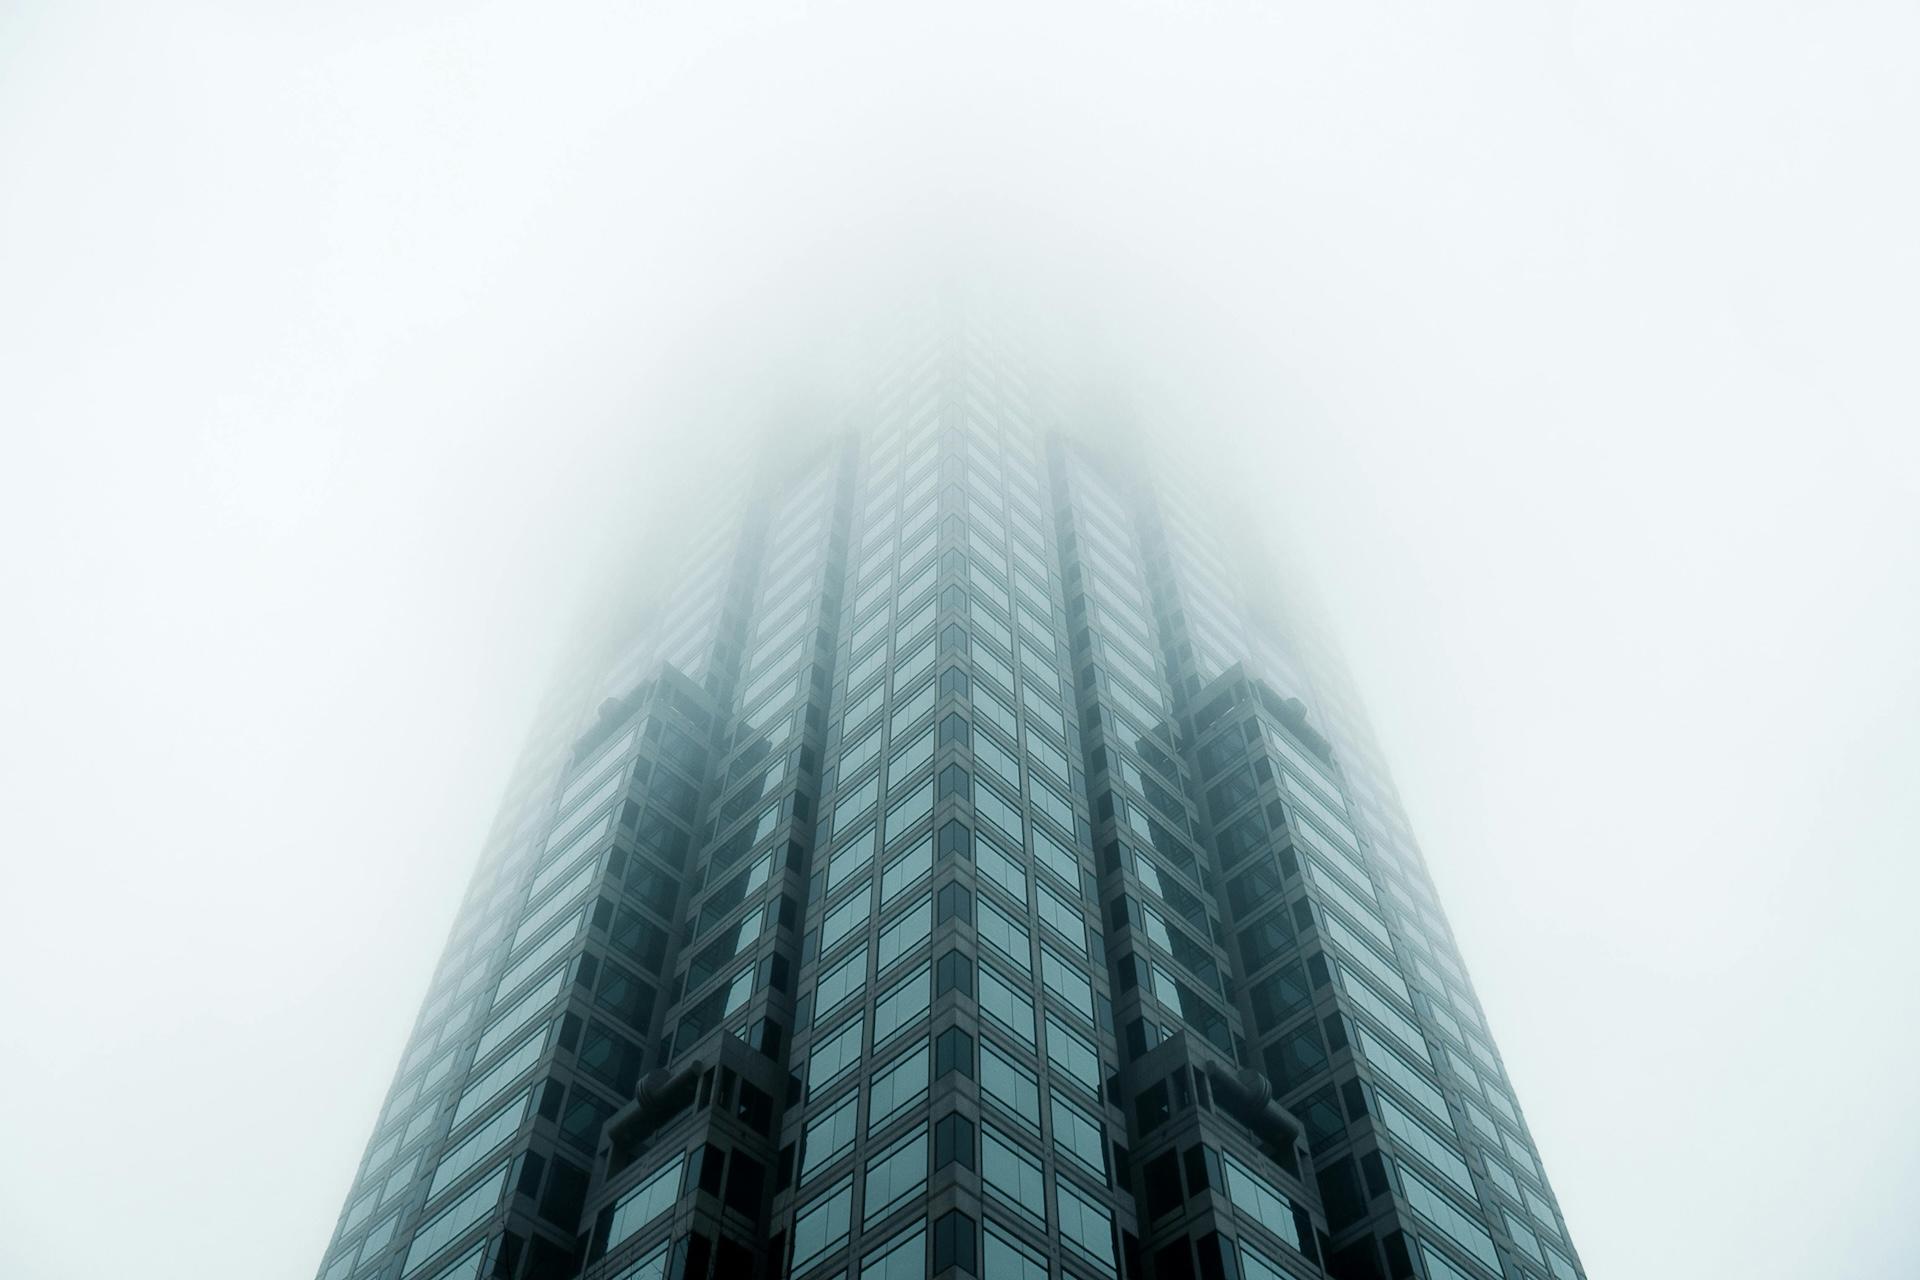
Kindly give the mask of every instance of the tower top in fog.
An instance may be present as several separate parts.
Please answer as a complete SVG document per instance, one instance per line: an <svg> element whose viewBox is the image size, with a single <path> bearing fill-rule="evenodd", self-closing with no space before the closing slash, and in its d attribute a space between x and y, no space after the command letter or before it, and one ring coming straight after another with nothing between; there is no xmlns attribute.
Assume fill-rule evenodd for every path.
<svg viewBox="0 0 1920 1280"><path fill-rule="evenodd" d="M1231 457L1152 457L1073 426L1061 391L1008 340L945 322L901 332L892 364L845 407L849 431L810 455L758 469L678 536L672 582L553 691L504 800L319 1273L320 1280L658 1280L665 1277L1385 1278L1574 1280L1583 1273L1381 756L1316 613L1271 574L1204 485Z"/></svg>

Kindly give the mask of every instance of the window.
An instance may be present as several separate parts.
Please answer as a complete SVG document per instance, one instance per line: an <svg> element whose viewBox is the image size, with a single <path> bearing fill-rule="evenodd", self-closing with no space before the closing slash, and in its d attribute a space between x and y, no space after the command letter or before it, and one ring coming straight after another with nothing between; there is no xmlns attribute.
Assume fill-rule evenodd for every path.
<svg viewBox="0 0 1920 1280"><path fill-rule="evenodd" d="M940 723L940 741L943 746L954 741L966 746L970 744L970 727L967 721L956 713L949 713ZM949 676L958 672L948 672Z"/></svg>
<svg viewBox="0 0 1920 1280"><path fill-rule="evenodd" d="M1144 1168L1144 1183L1148 1220L1157 1220L1178 1210L1184 1203L1186 1197L1180 1179L1180 1166L1178 1156L1170 1150L1148 1161Z"/></svg>
<svg viewBox="0 0 1920 1280"><path fill-rule="evenodd" d="M1477 1280L1476 1276L1471 1275L1435 1249L1432 1245L1423 1240L1420 1244L1421 1253L1431 1280Z"/></svg>
<svg viewBox="0 0 1920 1280"><path fill-rule="evenodd" d="M567 976L565 970L557 970L493 1021L481 1037L475 1052L475 1061L485 1057L508 1038L523 1028L548 1006L562 990Z"/></svg>
<svg viewBox="0 0 1920 1280"><path fill-rule="evenodd" d="M1515 1200L1521 1200L1521 1188L1509 1170L1496 1159L1490 1156L1484 1156L1489 1178L1494 1184Z"/></svg>
<svg viewBox="0 0 1920 1280"><path fill-rule="evenodd" d="M870 826L831 853L826 872L826 890L831 893L871 863L875 849L876 828Z"/></svg>
<svg viewBox="0 0 1920 1280"><path fill-rule="evenodd" d="M929 936L933 925L933 899L929 896L899 916L881 932L876 953L876 967L883 971L891 964L913 950Z"/></svg>
<svg viewBox="0 0 1920 1280"><path fill-rule="evenodd" d="M943 954L935 966L935 998L957 988L964 995L973 995L972 972L972 963L965 954L955 949Z"/></svg>
<svg viewBox="0 0 1920 1280"><path fill-rule="evenodd" d="M929 727L906 746L895 753L888 761L888 781L890 786L904 780L917 768L932 757L934 746L934 729Z"/></svg>
<svg viewBox="0 0 1920 1280"><path fill-rule="evenodd" d="M1063 1178L1056 1180L1058 1222L1061 1238L1113 1274L1115 1265L1112 1219L1110 1212Z"/></svg>
<svg viewBox="0 0 1920 1280"><path fill-rule="evenodd" d="M663 1242L652 1251L612 1278L612 1280L665 1280L670 1242ZM454 1271L446 1273L449 1280L457 1274L464 1280L469 1273Z"/></svg>
<svg viewBox="0 0 1920 1280"><path fill-rule="evenodd" d="M452 1123L456 1128L483 1106L490 1102L512 1080L520 1075L536 1062L543 1052L548 1028L543 1028L522 1042L498 1064L470 1085L462 1095L456 1107Z"/></svg>
<svg viewBox="0 0 1920 1280"><path fill-rule="evenodd" d="M989 1221L984 1229L983 1250L983 1274L996 1280L1049 1280L1049 1268L1046 1260L1010 1235L1000 1231Z"/></svg>
<svg viewBox="0 0 1920 1280"><path fill-rule="evenodd" d="M1089 954L1084 916L1078 909L1070 905L1043 880L1037 887L1038 918L1059 932L1078 954L1085 956Z"/></svg>
<svg viewBox="0 0 1920 1280"><path fill-rule="evenodd" d="M1019 646L1021 663L1025 674L1035 679L1037 683L1044 686L1056 676L1054 659L1050 654L1043 657L1026 636L1022 636Z"/></svg>
<svg viewBox="0 0 1920 1280"><path fill-rule="evenodd" d="M1024 907L1028 900L1026 871L1020 864L991 841L980 841L975 860L982 878L1002 888Z"/></svg>
<svg viewBox="0 0 1920 1280"><path fill-rule="evenodd" d="M859 1060L864 1029L864 1019L856 1017L838 1032L815 1046L808 1064L807 1087L811 1097L851 1067Z"/></svg>
<svg viewBox="0 0 1920 1280"><path fill-rule="evenodd" d="M927 1096L928 1088L928 1073L930 1058L930 1046L923 1044L875 1077L870 1084L868 1127L869 1134L882 1128L888 1121Z"/></svg>
<svg viewBox="0 0 1920 1280"><path fill-rule="evenodd" d="M641 1047L595 1020L588 1023L577 1053L577 1061L583 1069L621 1093L629 1091L638 1076L641 1059ZM749 978L752 970L743 971L742 978ZM750 981L743 986L751 990Z"/></svg>
<svg viewBox="0 0 1920 1280"><path fill-rule="evenodd" d="M867 670L868 652L867 646L882 633L889 618L888 614L879 611L860 624L854 632L849 643L849 653L861 656L861 666L858 670L863 673ZM858 688L859 678L849 677L848 689ZM885 647L877 647L871 653L884 657Z"/></svg>
<svg viewBox="0 0 1920 1280"><path fill-rule="evenodd" d="M1030 765L1036 763L1042 765L1064 784L1072 781L1072 774L1069 768L1066 753L1042 737L1035 735L1029 737L1027 746Z"/></svg>
<svg viewBox="0 0 1920 1280"><path fill-rule="evenodd" d="M929 679L918 691L898 705L889 722L890 733L896 736L934 706L937 692L935 682Z"/></svg>
<svg viewBox="0 0 1920 1280"><path fill-rule="evenodd" d="M1039 862L1054 874L1060 877L1062 883L1078 892L1081 885L1079 860L1075 854L1045 828L1036 827L1034 833L1034 853Z"/></svg>
<svg viewBox="0 0 1920 1280"><path fill-rule="evenodd" d="M1320 766L1276 731L1267 728L1265 735L1267 743L1290 764L1300 771L1301 776L1316 785L1324 795L1330 798L1338 797L1338 789L1322 770Z"/></svg>
<svg viewBox="0 0 1920 1280"><path fill-rule="evenodd" d="M938 1170L956 1162L967 1169L974 1169L973 1127L970 1121L958 1114L949 1114L934 1125L934 1168Z"/></svg>
<svg viewBox="0 0 1920 1280"><path fill-rule="evenodd" d="M1539 1167L1525 1143L1504 1132L1501 1135L1501 1143L1508 1156L1521 1166L1523 1172L1538 1182L1542 1177Z"/></svg>
<svg viewBox="0 0 1920 1280"><path fill-rule="evenodd" d="M1284 910L1275 910L1240 931L1239 940L1246 971L1251 972L1260 968L1294 941L1294 933Z"/></svg>
<svg viewBox="0 0 1920 1280"><path fill-rule="evenodd" d="M1248 993L1255 1018L1263 1029L1272 1029L1311 1003L1311 995L1302 966L1297 961L1286 963L1250 985Z"/></svg>
<svg viewBox="0 0 1920 1280"><path fill-rule="evenodd" d="M1003 612L1011 609L1011 601L1008 591L996 582L993 575L976 562L969 565L969 579L972 586L983 598L999 607Z"/></svg>
<svg viewBox="0 0 1920 1280"><path fill-rule="evenodd" d="M933 781L929 779L918 787L904 800L889 809L886 819L885 841L889 842L931 812L933 801Z"/></svg>
<svg viewBox="0 0 1920 1280"><path fill-rule="evenodd" d="M1328 1085L1295 1104L1293 1110L1302 1122L1310 1145L1318 1149L1343 1138L1345 1134L1345 1120L1335 1085Z"/></svg>
<svg viewBox="0 0 1920 1280"><path fill-rule="evenodd" d="M613 797L625 781L625 769L616 769L592 795L575 809L569 817L557 823L544 848L549 851L572 836L592 814L597 807Z"/></svg>
<svg viewBox="0 0 1920 1280"><path fill-rule="evenodd" d="M1238 1242L1244 1280L1296 1280L1293 1274L1253 1248L1244 1239ZM1451 1280L1446 1274L1435 1272L1432 1280ZM1463 1276L1459 1280L1469 1280Z"/></svg>
<svg viewBox="0 0 1920 1280"><path fill-rule="evenodd" d="M1435 1188L1401 1164L1400 1169L1403 1193L1414 1212L1496 1273L1501 1273L1501 1264L1491 1236Z"/></svg>
<svg viewBox="0 0 1920 1280"><path fill-rule="evenodd" d="M876 1052L898 1032L911 1025L925 1015L930 1007L932 996L931 965L924 962L916 971L880 997L875 1007L874 1032L873 1041Z"/></svg>
<svg viewBox="0 0 1920 1280"><path fill-rule="evenodd" d="M838 766L840 777L856 774L861 767L878 753L882 740L880 726L876 726L850 744L843 745Z"/></svg>
<svg viewBox="0 0 1920 1280"><path fill-rule="evenodd" d="M929 1136L925 1126L867 1165L863 1193L863 1223L870 1223L924 1189L928 1175Z"/></svg>
<svg viewBox="0 0 1920 1280"><path fill-rule="evenodd" d="M1344 816L1337 813L1308 789L1300 785L1290 773L1282 772L1282 788L1288 799L1308 811L1333 833L1343 839L1350 848L1358 849L1358 843ZM1362 876L1357 879L1362 885L1366 884L1366 877Z"/></svg>
<svg viewBox="0 0 1920 1280"><path fill-rule="evenodd" d="M599 752L591 763L577 771L574 780L568 785L556 807L562 811L569 809L573 802L589 787L603 778L605 769L621 761L634 743L638 729L631 729L612 746Z"/></svg>
<svg viewBox="0 0 1920 1280"><path fill-rule="evenodd" d="M1020 691L1020 703L1029 715L1029 723L1047 726L1056 736L1065 737L1065 718L1063 712L1055 706L1028 681L1022 680ZM1024 607L1022 611L1022 622L1028 620Z"/></svg>
<svg viewBox="0 0 1920 1280"><path fill-rule="evenodd" d="M968 545L978 554L998 567L1000 561L1004 559L1004 553L997 545L989 534L977 525L968 528Z"/></svg>
<svg viewBox="0 0 1920 1280"><path fill-rule="evenodd" d="M433 1198L517 1133L525 1117L531 1097L531 1090L502 1108L492 1119L441 1158L435 1170L427 1195L428 1199Z"/></svg>
<svg viewBox="0 0 1920 1280"><path fill-rule="evenodd" d="M793 1230L793 1247L792 1270L797 1273L818 1258L841 1245L847 1238L851 1225L852 1183L850 1179L804 1209L796 1218Z"/></svg>
<svg viewBox="0 0 1920 1280"><path fill-rule="evenodd" d="M571 1145L591 1157L596 1150L602 1126L617 1108L577 1083L569 1092L559 1120L560 1136Z"/></svg>
<svg viewBox="0 0 1920 1280"><path fill-rule="evenodd" d="M966 1032L956 1027L943 1031L934 1042L934 1069L936 1077L956 1071L969 1078L973 1078L973 1038Z"/></svg>
<svg viewBox="0 0 1920 1280"><path fill-rule="evenodd" d="M938 854L941 859L956 857L964 859L971 858L973 842L971 830L957 820L951 820L940 829L938 837Z"/></svg>
<svg viewBox="0 0 1920 1280"><path fill-rule="evenodd" d="M1094 1045L1050 1012L1046 1017L1047 1055L1056 1077L1080 1085L1096 1098L1100 1096L1102 1087L1100 1060Z"/></svg>
<svg viewBox="0 0 1920 1280"><path fill-rule="evenodd" d="M1294 1248L1302 1249L1302 1239L1292 1202L1264 1178L1255 1173L1230 1153L1222 1152L1222 1161L1225 1169L1228 1197L1237 1210L1265 1227Z"/></svg>
<svg viewBox="0 0 1920 1280"><path fill-rule="evenodd" d="M857 1134L857 1114L858 1092L857 1088L828 1112L811 1121L804 1131L802 1145L804 1153L799 1178L802 1183L827 1165L851 1146Z"/></svg>
<svg viewBox="0 0 1920 1280"><path fill-rule="evenodd" d="M992 785L984 784L977 789L974 801L976 809L980 815L1017 843L1023 841L1025 828L1016 805L1002 797Z"/></svg>
<svg viewBox="0 0 1920 1280"><path fill-rule="evenodd" d="M961 1210L955 1209L942 1216L933 1226L931 1267L935 1273L956 1268L968 1274L974 1274L976 1269L976 1225L973 1219ZM997 1276L1000 1272L990 1270L987 1274ZM967 1164L971 1167L970 1155Z"/></svg>
<svg viewBox="0 0 1920 1280"><path fill-rule="evenodd" d="M1011 651L1013 644L1012 632L1001 621L988 611L975 609L971 611L976 629L979 633L992 638L1005 650ZM1004 600L999 594L989 590L989 598ZM1011 690L1012 682L1010 676L1004 683Z"/></svg>
<svg viewBox="0 0 1920 1280"><path fill-rule="evenodd" d="M1415 1068L1363 1025L1355 1024L1355 1034L1363 1058L1382 1075L1407 1093L1413 1102L1441 1123L1451 1124L1443 1094Z"/></svg>
<svg viewBox="0 0 1920 1280"><path fill-rule="evenodd" d="M884 684L875 684L872 689L856 701L849 704L844 713L843 723L849 726L860 727L884 702L886 690Z"/></svg>
<svg viewBox="0 0 1920 1280"><path fill-rule="evenodd" d="M1559 1228L1551 1206L1530 1188L1524 1190L1524 1200L1530 1215L1552 1235L1559 1236Z"/></svg>
<svg viewBox="0 0 1920 1280"><path fill-rule="evenodd" d="M829 911L822 925L818 950L823 954L829 951L855 928L865 923L872 913L869 894L863 892L853 894L838 906Z"/></svg>
<svg viewBox="0 0 1920 1280"><path fill-rule="evenodd" d="M937 572L937 563L929 560L913 579L907 582L899 591L898 600L908 604L914 603L920 592L931 585ZM904 505L911 509L917 493L909 493L904 500ZM934 471L929 471L926 478L931 481L935 476Z"/></svg>
<svg viewBox="0 0 1920 1280"><path fill-rule="evenodd" d="M1042 981L1047 989L1090 1022L1094 1021L1095 1011L1091 983L1079 969L1044 944L1041 948Z"/></svg>
<svg viewBox="0 0 1920 1280"><path fill-rule="evenodd" d="M995 1048L991 1042L983 1040L980 1049L980 1086L982 1094L996 1103L1034 1132L1039 1133L1040 1112L1038 1083L1034 1073Z"/></svg>
<svg viewBox="0 0 1920 1280"><path fill-rule="evenodd" d="M390 1160L397 1150L399 1145L400 1135L396 1133L389 1136L367 1157L365 1173L370 1174L376 1172ZM458 1127L457 1122L454 1127Z"/></svg>
<svg viewBox="0 0 1920 1280"><path fill-rule="evenodd" d="M1510 1211L1503 1208L1501 1212L1503 1223L1508 1235L1522 1250L1526 1254L1537 1260L1543 1260L1540 1243L1537 1237L1524 1221L1518 1218Z"/></svg>
<svg viewBox="0 0 1920 1280"><path fill-rule="evenodd" d="M711 994L683 1010L676 1031L673 1052L675 1056L686 1051L702 1036L744 1006L752 991L756 973L756 965L749 964L738 972L731 981L714 989ZM625 1077L627 1066L619 1067L621 1075L613 1077L612 1082L623 1092L631 1086L631 1079ZM637 1050L629 1057L632 1067L637 1075L638 1055Z"/></svg>
<svg viewBox="0 0 1920 1280"><path fill-rule="evenodd" d="M881 883L881 902L883 906L904 889L932 871L934 838L930 835L904 854L894 859L883 871Z"/></svg>
<svg viewBox="0 0 1920 1280"><path fill-rule="evenodd" d="M1038 778L1032 778L1030 792L1034 806L1042 813L1060 825L1063 830L1071 832L1075 829L1075 815L1070 802L1051 785Z"/></svg>
<svg viewBox="0 0 1920 1280"><path fill-rule="evenodd" d="M372 1213L379 1203L379 1197L376 1192L370 1191L352 1205L345 1216L340 1229L343 1232L353 1230Z"/></svg>
<svg viewBox="0 0 1920 1280"><path fill-rule="evenodd" d="M936 612L936 603L931 597L913 615L904 619L896 630L896 647L900 647L904 641L912 639L931 622Z"/></svg>
<svg viewBox="0 0 1920 1280"><path fill-rule="evenodd" d="M685 975L682 991L689 993L696 991L754 943L759 935L765 919L764 911L752 910L732 927L723 930L691 960Z"/></svg>
<svg viewBox="0 0 1920 1280"><path fill-rule="evenodd" d="M980 965L978 1006L992 1021L1014 1035L1030 1048L1035 1046L1034 1010L1030 998L999 977L990 966Z"/></svg>
<svg viewBox="0 0 1920 1280"><path fill-rule="evenodd" d="M772 878L773 855L769 852L708 895L701 905L694 937L707 935L752 893ZM632 932L636 936L629 949L638 952L644 945L651 957L641 962L650 969L657 970L665 949L665 936L632 912L625 911L620 928L622 933Z"/></svg>
<svg viewBox="0 0 1920 1280"><path fill-rule="evenodd" d="M941 922L955 918L967 923L972 920L971 895L965 886L958 883L949 883L941 888L936 897L936 921Z"/></svg>
<svg viewBox="0 0 1920 1280"><path fill-rule="evenodd" d="M502 1164L496 1173L459 1198L416 1231L402 1268L402 1275L411 1274L495 1210L505 1187L510 1165Z"/></svg>
<svg viewBox="0 0 1920 1280"><path fill-rule="evenodd" d="M576 859L580 852L606 834L614 820L614 812L610 809L601 821L585 832L543 868L535 877L528 890L528 900L536 899L562 876L572 873L577 875L581 864Z"/></svg>
<svg viewBox="0 0 1920 1280"><path fill-rule="evenodd" d="M1415 1118L1391 1098L1383 1094L1377 1094L1373 1102L1387 1130L1411 1152L1424 1160L1467 1195L1475 1195L1467 1164L1453 1146Z"/></svg>
<svg viewBox="0 0 1920 1280"><path fill-rule="evenodd" d="M388 1176L380 1191L379 1202L382 1206L401 1190L409 1185L417 1173L421 1158L417 1156L402 1168Z"/></svg>
<svg viewBox="0 0 1920 1280"><path fill-rule="evenodd" d="M838 835L847 830L851 823L870 810L878 798L879 790L879 775L875 773L850 793L839 800L836 806L832 829L833 835Z"/></svg>
<svg viewBox="0 0 1920 1280"><path fill-rule="evenodd" d="M862 945L820 976L817 982L814 1017L817 1022L855 996L864 988L868 955L866 946Z"/></svg>
<svg viewBox="0 0 1920 1280"><path fill-rule="evenodd" d="M1502 1137L1501 1132L1487 1113L1469 1100L1464 1103L1470 1125L1490 1142L1499 1141Z"/></svg>
<svg viewBox="0 0 1920 1280"><path fill-rule="evenodd" d="M860 1265L859 1280L922 1280L927 1274L927 1234L925 1228L918 1228L886 1244L863 1259Z"/></svg>
<svg viewBox="0 0 1920 1280"><path fill-rule="evenodd" d="M1283 1093L1290 1092L1304 1084L1326 1064L1327 1054L1321 1042L1317 1026L1310 1021L1297 1028L1281 1040L1269 1045L1265 1051L1263 1059L1267 1072L1277 1091Z"/></svg>
<svg viewBox="0 0 1920 1280"><path fill-rule="evenodd" d="M615 1248L671 1208L678 1200L685 1159L683 1155L676 1157L616 1201L612 1217L607 1249Z"/></svg>
<svg viewBox="0 0 1920 1280"><path fill-rule="evenodd" d="M1017 720L1012 709L986 686L976 686L972 699L976 716L1005 733L1009 739L1017 739ZM1004 683L1011 686L1011 675L1005 668L986 655L984 651L976 650L975 661L977 665L984 661L997 669L992 674L1004 677Z"/></svg>
<svg viewBox="0 0 1920 1280"><path fill-rule="evenodd" d="M1223 817L1256 794L1256 785L1250 768L1243 764L1209 789L1207 797L1209 806L1215 815Z"/></svg>
<svg viewBox="0 0 1920 1280"><path fill-rule="evenodd" d="M1305 863L1309 879L1328 901L1345 911L1384 946L1391 947L1391 935L1379 917L1341 884L1338 879L1322 871L1318 863L1309 857Z"/></svg>
<svg viewBox="0 0 1920 1280"><path fill-rule="evenodd" d="M1000 747L990 735L981 735L974 744L974 754L976 761L1007 784L1008 788L1017 793L1020 785L1020 773L1018 763L1012 755Z"/></svg>
<svg viewBox="0 0 1920 1280"><path fill-rule="evenodd" d="M1079 1107L1065 1100L1056 1092L1049 1093L1053 1137L1056 1148L1079 1163L1082 1168L1104 1184L1107 1176L1103 1132L1099 1122Z"/></svg>
<svg viewBox="0 0 1920 1280"><path fill-rule="evenodd" d="M977 932L981 940L1005 958L1024 974L1032 974L1031 937L1027 930L994 905L991 899L982 894L978 905Z"/></svg>
<svg viewBox="0 0 1920 1280"><path fill-rule="evenodd" d="M1355 1005L1376 1020L1406 1048L1431 1065L1431 1056L1421 1034L1414 1024L1374 991L1350 969L1343 965L1336 965L1341 977L1341 984Z"/></svg>
<svg viewBox="0 0 1920 1280"><path fill-rule="evenodd" d="M981 1172L983 1189L1029 1219L1042 1230L1046 1228L1045 1205L1045 1183L1041 1165L1011 1140L1002 1136L991 1125L983 1125L981 1132Z"/></svg>

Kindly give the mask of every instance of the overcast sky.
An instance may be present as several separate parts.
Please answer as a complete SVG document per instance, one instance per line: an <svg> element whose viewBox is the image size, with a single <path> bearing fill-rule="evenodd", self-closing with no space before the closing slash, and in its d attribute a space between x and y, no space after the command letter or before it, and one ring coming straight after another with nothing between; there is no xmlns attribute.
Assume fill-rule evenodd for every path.
<svg viewBox="0 0 1920 1280"><path fill-rule="evenodd" d="M1593 1278L1905 1274L1920 1248L1920 1012L1912 925L1920 808L1920 437L1916 9L1901 3L1297 4L1034 6L329 3L11 4L0 10L0 1275L36 1280L306 1280L315 1270L513 756L570 633L669 484L706 477L784 394L827 399L812 345L955 271L1053 312L1160 396L1327 596L1577 1244Z"/></svg>

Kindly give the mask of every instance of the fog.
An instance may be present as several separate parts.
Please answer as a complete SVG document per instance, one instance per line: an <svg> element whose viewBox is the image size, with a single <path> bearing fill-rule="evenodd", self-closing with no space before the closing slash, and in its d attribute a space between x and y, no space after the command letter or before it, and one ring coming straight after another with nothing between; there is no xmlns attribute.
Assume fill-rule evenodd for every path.
<svg viewBox="0 0 1920 1280"><path fill-rule="evenodd" d="M1312 574L1339 629L1572 1233L1593 1278L1907 1274L1920 1244L1915 955L1920 504L1915 9L1898 4L1335 5L51 4L17 0L0 10L0 806L0 1275L302 1280L313 1275L523 733L581 626L670 552L672 526L762 432L817 433L836 420L865 343L900 309L950 289L1045 323L1081 368L1110 371L1115 404L1153 405L1271 540Z"/></svg>

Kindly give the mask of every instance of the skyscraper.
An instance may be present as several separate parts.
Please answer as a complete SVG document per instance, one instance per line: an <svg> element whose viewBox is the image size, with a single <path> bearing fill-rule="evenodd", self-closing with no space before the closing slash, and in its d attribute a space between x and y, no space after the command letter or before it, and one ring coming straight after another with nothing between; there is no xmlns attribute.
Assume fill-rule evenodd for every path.
<svg viewBox="0 0 1920 1280"><path fill-rule="evenodd" d="M324 1260L319 1280L635 1280L665 1277L1294 1277L1571 1280L1583 1273L1386 772L1314 616L1167 466L1061 433L1045 379L984 330L944 323L902 339L900 355L808 463L759 477L676 550L678 582L551 697L489 839Z"/></svg>

